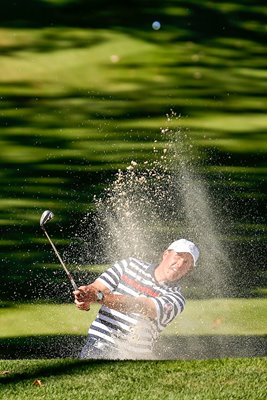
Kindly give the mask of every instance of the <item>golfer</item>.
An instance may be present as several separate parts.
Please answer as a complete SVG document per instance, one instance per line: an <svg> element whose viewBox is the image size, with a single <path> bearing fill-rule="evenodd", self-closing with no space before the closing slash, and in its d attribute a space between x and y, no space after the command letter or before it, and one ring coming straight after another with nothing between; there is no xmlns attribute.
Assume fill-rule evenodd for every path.
<svg viewBox="0 0 267 400"><path fill-rule="evenodd" d="M134 258L125 259L117 262L103 273L92 283L86 286L82 286L74 292L76 306L81 310L89 310L91 303L100 303L101 307L95 319L89 329L87 340L81 352L80 358L121 359L152 359L156 357L153 352L153 346L160 333L184 308L185 300L180 291L179 280L192 270L196 263L199 256L199 251L195 244L185 239L175 240L164 252L160 263L155 266Z"/></svg>

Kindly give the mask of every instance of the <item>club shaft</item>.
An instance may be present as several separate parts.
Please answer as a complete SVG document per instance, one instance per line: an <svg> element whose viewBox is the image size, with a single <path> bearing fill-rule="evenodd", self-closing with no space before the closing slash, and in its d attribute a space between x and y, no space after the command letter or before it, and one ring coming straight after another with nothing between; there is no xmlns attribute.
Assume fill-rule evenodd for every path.
<svg viewBox="0 0 267 400"><path fill-rule="evenodd" d="M78 287L75 282L72 276L65 265L61 257L52 241L49 236L45 228L42 225L42 228L45 234L53 249L59 260L67 275L74 289L74 290L78 290Z"/></svg>

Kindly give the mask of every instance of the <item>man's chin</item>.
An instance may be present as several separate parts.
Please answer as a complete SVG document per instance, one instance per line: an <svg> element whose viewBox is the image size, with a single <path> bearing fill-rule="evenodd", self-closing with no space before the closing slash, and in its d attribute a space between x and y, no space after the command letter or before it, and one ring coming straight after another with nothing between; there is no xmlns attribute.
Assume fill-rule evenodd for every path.
<svg viewBox="0 0 267 400"><path fill-rule="evenodd" d="M179 280L180 276L181 275L175 274L169 274L168 277L167 276L169 282L174 282L178 280Z"/></svg>

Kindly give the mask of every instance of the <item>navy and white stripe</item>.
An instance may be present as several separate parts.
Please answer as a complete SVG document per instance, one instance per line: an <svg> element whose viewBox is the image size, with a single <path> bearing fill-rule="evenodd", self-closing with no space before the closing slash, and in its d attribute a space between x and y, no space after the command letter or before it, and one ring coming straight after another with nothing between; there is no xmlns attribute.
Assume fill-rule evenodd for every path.
<svg viewBox="0 0 267 400"><path fill-rule="evenodd" d="M135 353L136 359L152 352L153 343L160 333L177 315L183 311L185 303L185 299L181 294L178 286L157 283L154 277L154 268L153 266L135 258L130 258L117 262L98 278L109 290L115 294L128 295L134 297L144 296L148 297L154 301L157 311L157 320L151 320L140 314L134 313L124 313L102 306L95 320L89 328L89 335L96 338L100 338L108 343L115 348L119 349L123 346L123 351L127 350L125 355L130 357Z"/></svg>

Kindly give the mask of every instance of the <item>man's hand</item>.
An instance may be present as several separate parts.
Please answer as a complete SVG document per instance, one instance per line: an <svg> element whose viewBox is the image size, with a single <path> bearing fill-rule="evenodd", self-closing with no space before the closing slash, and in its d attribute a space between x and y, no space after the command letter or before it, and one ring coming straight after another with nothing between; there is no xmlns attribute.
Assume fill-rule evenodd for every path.
<svg viewBox="0 0 267 400"><path fill-rule="evenodd" d="M132 312L141 314L151 319L156 319L157 315L156 307L152 299L142 296L135 298L131 296L127 295L115 294L111 293L109 289L100 282L96 280L91 284L86 286L82 286L78 288L78 290L74 291L75 301L76 307L81 310L88 311L90 308L90 304L97 303L97 294L100 290L104 295L104 300L99 303L106 305L105 306L121 312L128 313Z"/></svg>
<svg viewBox="0 0 267 400"><path fill-rule="evenodd" d="M78 288L79 289L73 292L75 298L74 303L76 304L77 308L81 310L88 311L90 308L90 304L96 302L97 296L97 290L93 285L90 285L86 286L82 286Z"/></svg>

